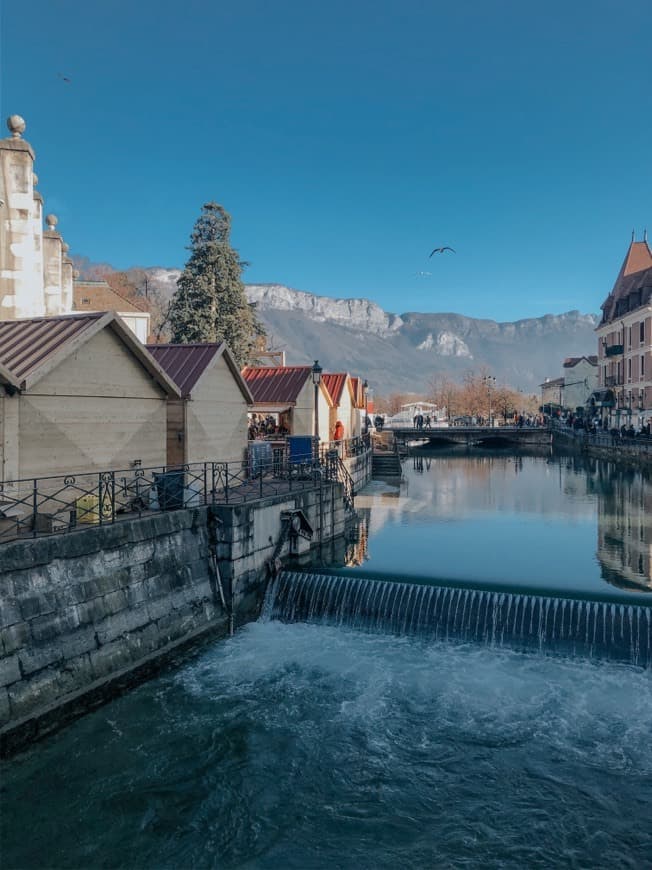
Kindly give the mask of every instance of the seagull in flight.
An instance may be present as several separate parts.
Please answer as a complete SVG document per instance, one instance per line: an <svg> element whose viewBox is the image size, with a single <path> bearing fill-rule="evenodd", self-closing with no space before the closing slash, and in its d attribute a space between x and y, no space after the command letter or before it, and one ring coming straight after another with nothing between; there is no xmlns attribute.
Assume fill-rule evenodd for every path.
<svg viewBox="0 0 652 870"><path fill-rule="evenodd" d="M424 278L429 277L433 274L432 273L428 271L419 271L415 273L415 277L420 278Z"/></svg>
<svg viewBox="0 0 652 870"><path fill-rule="evenodd" d="M71 83L71 79L67 76L63 75L62 73L58 73L58 77L64 82L67 83Z"/></svg>
<svg viewBox="0 0 652 870"><path fill-rule="evenodd" d="M456 252L452 247L448 246L444 246L442 247L438 247L434 249L433 250L429 256L431 257L436 253L443 253L446 251L450 251L454 253L456 253Z"/></svg>

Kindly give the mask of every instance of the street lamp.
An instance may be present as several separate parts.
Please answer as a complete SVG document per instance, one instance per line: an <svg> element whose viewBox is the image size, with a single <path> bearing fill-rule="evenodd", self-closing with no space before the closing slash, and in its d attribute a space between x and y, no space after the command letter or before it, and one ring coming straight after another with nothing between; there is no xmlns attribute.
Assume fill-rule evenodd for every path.
<svg viewBox="0 0 652 870"><path fill-rule="evenodd" d="M363 383L364 407L365 416L364 425L364 431L365 435L368 434L368 382L366 379Z"/></svg>
<svg viewBox="0 0 652 870"><path fill-rule="evenodd" d="M311 371L314 388L314 429L315 451L318 457L319 439L319 388L323 370L316 359Z"/></svg>
<svg viewBox="0 0 652 870"><path fill-rule="evenodd" d="M481 378L483 382L487 388L488 396L488 421L490 428L492 424L491 390L492 384L495 385L496 381L495 376L486 375Z"/></svg>

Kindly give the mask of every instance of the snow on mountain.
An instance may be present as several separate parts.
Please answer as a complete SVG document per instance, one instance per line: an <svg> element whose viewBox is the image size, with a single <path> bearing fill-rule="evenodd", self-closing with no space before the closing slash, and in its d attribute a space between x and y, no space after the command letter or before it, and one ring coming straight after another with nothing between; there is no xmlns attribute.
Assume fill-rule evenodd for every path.
<svg viewBox="0 0 652 870"><path fill-rule="evenodd" d="M560 376L564 357L596 354L595 327L598 321L597 316L574 311L503 323L451 313L389 313L371 300L320 296L272 283L245 285L247 296L266 328L270 345L285 350L288 364L303 364L317 358L326 369L362 374L384 387L382 391L423 389L434 376L444 373L457 379L470 369L491 371L500 381L534 391L546 377ZM172 296L181 270L155 268L148 270L151 280L165 296Z"/></svg>

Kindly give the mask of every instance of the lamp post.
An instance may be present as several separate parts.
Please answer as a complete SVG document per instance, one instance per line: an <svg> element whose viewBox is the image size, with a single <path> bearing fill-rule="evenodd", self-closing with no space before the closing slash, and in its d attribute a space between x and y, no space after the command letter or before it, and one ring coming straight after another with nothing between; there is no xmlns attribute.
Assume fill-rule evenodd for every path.
<svg viewBox="0 0 652 870"><path fill-rule="evenodd" d="M312 379L314 387L314 431L315 453L317 460L319 456L319 388L323 370L316 359L312 368Z"/></svg>
<svg viewBox="0 0 652 870"><path fill-rule="evenodd" d="M366 379L363 383L364 407L365 416L364 423L364 435L368 434L368 382Z"/></svg>
<svg viewBox="0 0 652 870"><path fill-rule="evenodd" d="M488 423L491 428L492 425L492 415L491 398L491 394L492 384L495 385L496 381L495 376L486 375L481 378L483 382L487 388L488 396Z"/></svg>

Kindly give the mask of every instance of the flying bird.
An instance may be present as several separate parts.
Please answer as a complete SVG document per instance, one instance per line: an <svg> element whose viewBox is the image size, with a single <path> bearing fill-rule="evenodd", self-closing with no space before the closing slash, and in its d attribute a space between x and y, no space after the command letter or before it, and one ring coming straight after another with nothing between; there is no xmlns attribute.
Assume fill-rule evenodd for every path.
<svg viewBox="0 0 652 870"><path fill-rule="evenodd" d="M434 249L433 250L429 256L431 257L436 253L443 253L446 251L450 251L454 253L456 253L456 252L452 247L448 246L444 246L442 247L438 247Z"/></svg>
<svg viewBox="0 0 652 870"><path fill-rule="evenodd" d="M62 73L58 73L58 77L64 82L67 83L71 83L71 79L67 76L63 75Z"/></svg>
<svg viewBox="0 0 652 870"><path fill-rule="evenodd" d="M419 271L415 273L415 277L420 278L424 278L429 277L433 274L432 273L428 271Z"/></svg>

